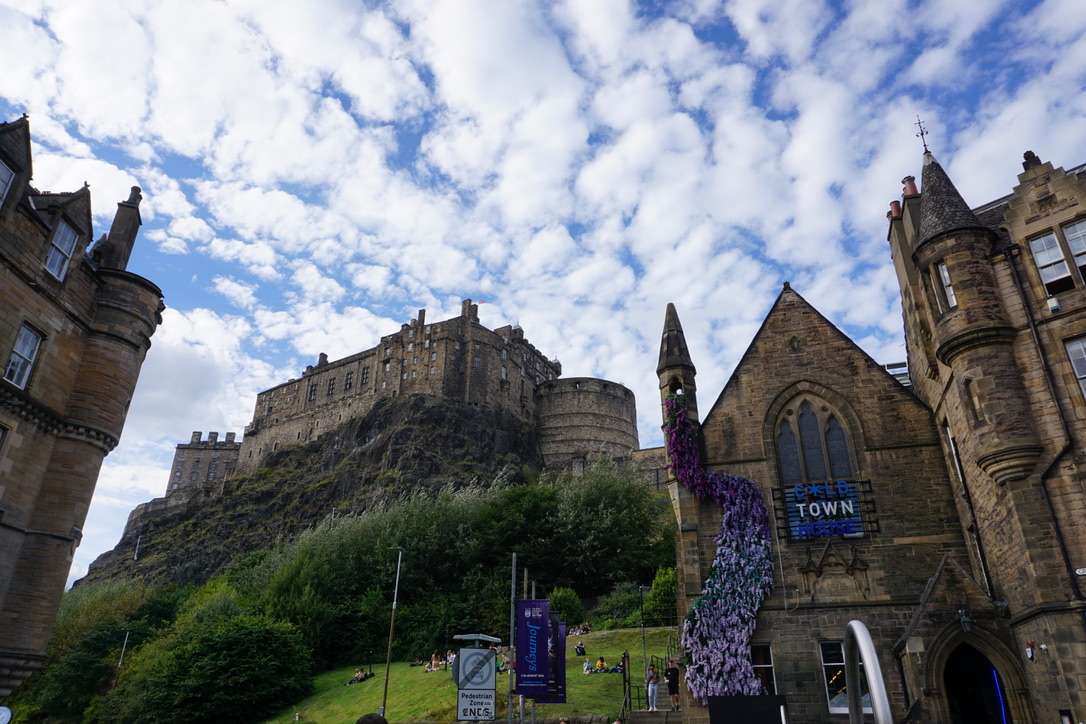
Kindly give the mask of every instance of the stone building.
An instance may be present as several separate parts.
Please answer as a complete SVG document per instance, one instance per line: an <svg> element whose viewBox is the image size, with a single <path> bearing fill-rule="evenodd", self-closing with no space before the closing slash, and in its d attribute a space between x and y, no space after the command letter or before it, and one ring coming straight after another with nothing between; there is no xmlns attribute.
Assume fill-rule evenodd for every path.
<svg viewBox="0 0 1086 724"><path fill-rule="evenodd" d="M303 444L351 419L365 415L379 399L400 395L423 394L461 401L477 407L501 410L538 427L542 458L549 469L579 469L592 457L626 459L638 446L634 393L618 383L592 378L561 378L561 363L546 357L527 340L521 327L506 325L490 331L479 322L477 304L464 299L459 317L427 324L425 309L397 332L383 337L377 346L332 362L322 353L315 365L306 368L301 377L258 393L252 422L246 426L238 463L238 471L252 470L269 453Z"/></svg>
<svg viewBox="0 0 1086 724"><path fill-rule="evenodd" d="M24 118L0 125L0 309L0 352L4 370L0 385L0 696L40 665L103 459L118 443L138 375L163 308L161 291L149 281L125 270L140 224L138 187L118 207L109 233L93 244L89 188L59 193L40 191L31 186L32 166L29 121Z"/></svg>
<svg viewBox="0 0 1086 724"><path fill-rule="evenodd" d="M209 432L205 441L201 431L194 431L189 442L177 444L171 468L166 494L170 495L183 490L200 487L207 488L221 487L222 481L232 475L237 465L241 446L234 432L227 432L224 440L218 440L218 432Z"/></svg>
<svg viewBox="0 0 1086 724"><path fill-rule="evenodd" d="M707 465L758 481L770 512L776 574L772 593L760 610L752 645L753 662L767 689L786 698L790 722L828 722L847 711L841 644L847 621L859 618L872 632L896 720L933 722L1077 722L1086 716L1086 605L1081 588L1086 571L1086 493L1079 470L1086 431L1086 167L1065 172L1028 154L1018 184L1009 196L971 210L932 155L925 154L921 190L907 176L902 200L891 203L888 237L901 288L911 386L906 388L786 285L753 341L699 426ZM679 526L680 612L700 594L715 553L721 511L672 482L669 486ZM697 420L696 372L675 308L668 306L657 374L662 396L679 393ZM707 711L686 701L684 721L706 721Z"/></svg>

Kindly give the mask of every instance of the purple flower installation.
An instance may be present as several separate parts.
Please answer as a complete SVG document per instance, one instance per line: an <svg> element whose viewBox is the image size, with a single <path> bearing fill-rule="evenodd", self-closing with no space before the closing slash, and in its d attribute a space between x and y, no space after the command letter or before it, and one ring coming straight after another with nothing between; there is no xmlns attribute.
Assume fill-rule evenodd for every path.
<svg viewBox="0 0 1086 724"><path fill-rule="evenodd" d="M746 478L705 470L701 462L699 430L688 418L685 405L679 396L671 396L665 400L665 438L672 470L678 482L700 498L714 501L723 508L721 526L716 539L716 554L702 594L692 606L684 622L681 643L689 659L685 677L691 693L700 704L706 704L709 696L756 695L765 693L760 681L754 674L750 656L750 642L759 608L772 587L772 564L767 510L760 490L754 482Z"/></svg>

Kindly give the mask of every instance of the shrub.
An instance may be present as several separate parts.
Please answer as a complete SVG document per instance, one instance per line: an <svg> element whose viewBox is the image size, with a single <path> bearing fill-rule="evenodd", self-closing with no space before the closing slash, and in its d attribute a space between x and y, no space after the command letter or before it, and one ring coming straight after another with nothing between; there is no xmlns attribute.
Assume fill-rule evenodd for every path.
<svg viewBox="0 0 1086 724"><path fill-rule="evenodd" d="M677 581L675 568L665 567L658 570L652 584L651 588L645 595L645 625L650 626L662 626L675 625L677 621Z"/></svg>
<svg viewBox="0 0 1086 724"><path fill-rule="evenodd" d="M558 587L553 590L548 597L551 610L562 621L571 626L583 623L585 616L585 612L581 601L574 590L567 587Z"/></svg>
<svg viewBox="0 0 1086 724"><path fill-rule="evenodd" d="M618 585L608 594L600 598L591 614L590 620L593 628L599 630L626 627L640 626L640 605L641 597L636 583L625 582Z"/></svg>
<svg viewBox="0 0 1086 724"><path fill-rule="evenodd" d="M305 694L311 687L309 656L299 633L292 625L246 614L216 620L208 626L195 617L144 647L133 657L131 667L124 671L117 687L93 704L86 718L92 721L218 722L223 721L258 721Z"/></svg>

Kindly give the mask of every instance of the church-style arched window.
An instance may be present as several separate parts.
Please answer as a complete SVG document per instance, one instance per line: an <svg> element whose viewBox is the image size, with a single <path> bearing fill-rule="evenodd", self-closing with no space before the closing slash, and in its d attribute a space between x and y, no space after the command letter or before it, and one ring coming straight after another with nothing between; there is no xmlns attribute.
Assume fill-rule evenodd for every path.
<svg viewBox="0 0 1086 724"><path fill-rule="evenodd" d="M835 413L822 403L802 398L797 405L790 405L783 413L777 427L777 450L781 483L785 486L803 482L815 482L830 479L850 479L853 475L853 467L848 440L848 434Z"/></svg>

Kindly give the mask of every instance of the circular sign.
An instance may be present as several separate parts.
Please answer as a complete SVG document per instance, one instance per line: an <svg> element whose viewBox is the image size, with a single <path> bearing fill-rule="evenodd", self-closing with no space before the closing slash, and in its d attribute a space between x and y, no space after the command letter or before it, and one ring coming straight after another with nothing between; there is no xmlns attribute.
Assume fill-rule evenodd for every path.
<svg viewBox="0 0 1086 724"><path fill-rule="evenodd" d="M0 724L7 724L11 721L12 717L12 711L8 707L4 706L0 706Z"/></svg>
<svg viewBox="0 0 1086 724"><path fill-rule="evenodd" d="M459 688L468 689L492 688L494 677L494 653L487 649L461 649L460 659L458 665L460 677Z"/></svg>

